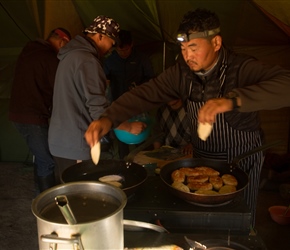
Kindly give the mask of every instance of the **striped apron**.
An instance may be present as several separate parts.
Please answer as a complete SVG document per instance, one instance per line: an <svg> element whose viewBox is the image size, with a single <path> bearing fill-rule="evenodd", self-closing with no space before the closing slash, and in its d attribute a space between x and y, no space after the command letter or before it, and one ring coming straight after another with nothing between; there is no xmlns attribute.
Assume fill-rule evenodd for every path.
<svg viewBox="0 0 290 250"><path fill-rule="evenodd" d="M213 129L206 141L200 140L197 133L198 119L198 111L206 102L195 102L187 99L187 111L192 133L192 142L194 150L193 157L225 160L229 163L237 156L242 154L262 144L261 133L260 131L249 132L236 130L228 124L224 118L224 114L217 114L216 121L213 125ZM264 158L262 151L239 161L239 167L249 175L249 184L244 191L244 197L248 206L249 206L251 213L251 224L254 228L255 220L255 216L260 176ZM190 88L190 94L191 92L191 86Z"/></svg>

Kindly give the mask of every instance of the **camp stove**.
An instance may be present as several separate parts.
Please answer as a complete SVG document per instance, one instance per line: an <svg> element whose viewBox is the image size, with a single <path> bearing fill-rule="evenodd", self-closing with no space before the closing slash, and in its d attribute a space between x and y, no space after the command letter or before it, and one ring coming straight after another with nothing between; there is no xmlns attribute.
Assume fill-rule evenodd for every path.
<svg viewBox="0 0 290 250"><path fill-rule="evenodd" d="M128 199L127 204L124 210L124 219L140 220L146 222L161 224L163 226L170 232L192 232L196 231L200 232L215 231L228 233L229 232L237 234L249 234L250 230L251 213L242 195L239 195L229 202L215 206L205 206L189 203L175 196L171 193L158 175L154 176L149 176L142 186L132 195Z"/></svg>
<svg viewBox="0 0 290 250"><path fill-rule="evenodd" d="M250 230L250 223L251 213L242 196L238 196L229 203L214 207L204 206L189 203L171 194L166 186L162 181L159 176L149 176L143 185L132 195L128 199L127 204L124 210L124 218L158 224L166 228L170 234L145 231L137 231L135 232L125 231L125 247L132 248L143 247L147 247L151 248L162 245L175 244L185 249L189 249L189 246L184 239L185 236L198 241L206 245L212 249L227 249L250 250L263 250L267 249L262 239Z"/></svg>

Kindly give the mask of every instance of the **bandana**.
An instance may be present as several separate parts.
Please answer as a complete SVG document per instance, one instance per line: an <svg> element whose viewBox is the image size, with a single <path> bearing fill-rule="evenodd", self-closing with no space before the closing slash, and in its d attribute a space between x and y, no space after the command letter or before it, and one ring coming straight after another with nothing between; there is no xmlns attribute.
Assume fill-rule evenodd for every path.
<svg viewBox="0 0 290 250"><path fill-rule="evenodd" d="M120 28L119 24L113 19L109 17L102 15L96 17L91 25L84 30L84 33L100 33L104 34L117 42L119 40L118 39Z"/></svg>

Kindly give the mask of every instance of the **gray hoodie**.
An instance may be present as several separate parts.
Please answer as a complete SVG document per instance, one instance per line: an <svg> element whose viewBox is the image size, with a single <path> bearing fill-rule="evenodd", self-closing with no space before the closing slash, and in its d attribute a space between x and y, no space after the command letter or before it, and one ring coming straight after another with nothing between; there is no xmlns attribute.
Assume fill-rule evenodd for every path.
<svg viewBox="0 0 290 250"><path fill-rule="evenodd" d="M58 58L60 60L56 75L53 98L53 107L49 130L49 147L52 155L68 159L79 160L85 160L90 159L90 148L83 137L88 126L93 120L98 119L108 105L105 95L106 83L106 77L104 73L98 51L93 42L87 37L77 36L59 51Z"/></svg>

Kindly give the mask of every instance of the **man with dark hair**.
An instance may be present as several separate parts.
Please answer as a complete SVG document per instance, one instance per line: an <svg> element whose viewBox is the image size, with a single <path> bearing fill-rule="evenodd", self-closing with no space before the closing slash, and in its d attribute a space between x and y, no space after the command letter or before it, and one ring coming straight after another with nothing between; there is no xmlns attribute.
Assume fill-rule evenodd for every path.
<svg viewBox="0 0 290 250"><path fill-rule="evenodd" d="M109 57L105 59L104 66L104 70L108 79L112 97L112 101L115 101L121 95L134 87L139 85L147 81L153 77L154 73L149 57L134 47L134 43L132 37L131 32L126 30L121 30L119 34L119 42L116 48Z"/></svg>
<svg viewBox="0 0 290 250"><path fill-rule="evenodd" d="M39 191L41 192L55 184L54 173L55 164L53 158L50 153L48 145L48 129L52 106L52 99L55 75L59 61L57 58L57 54L60 48L67 44L71 38L70 33L66 30L62 28L58 28L51 31L46 40L40 39L29 42L23 49L18 59L16 66L14 79L12 87L9 111L9 118L24 138L30 150L35 158L35 173Z"/></svg>
<svg viewBox="0 0 290 250"><path fill-rule="evenodd" d="M154 73L149 57L134 47L132 36L130 31L124 30L120 30L119 35L119 43L116 48L109 57L105 60L104 65L104 70L108 79L109 93L112 97L112 101L115 101L119 97L126 92L139 85L147 81L153 77ZM121 141L118 141L119 158L122 159L129 154L129 146Z"/></svg>
<svg viewBox="0 0 290 250"><path fill-rule="evenodd" d="M123 49L123 48L128 46L132 48L133 46L133 40L131 32L127 30L120 30L119 37L119 43L117 47L117 48L122 49Z"/></svg>
<svg viewBox="0 0 290 250"><path fill-rule="evenodd" d="M87 144L84 138L84 133L90 123L101 115L104 111L108 104L105 94L106 84L106 77L101 62L103 57L108 53L118 40L119 24L113 19L103 15L96 17L90 25L83 31L83 35L78 35L64 48L59 51L58 57L60 61L56 74L53 101L53 107L49 131L49 148L56 162L56 171L57 181L61 182L61 174L66 168L75 164L80 161L91 159L90 148Z"/></svg>
<svg viewBox="0 0 290 250"><path fill-rule="evenodd" d="M290 106L290 71L277 66L270 66L263 63L250 56L235 53L224 46L220 32L220 23L216 14L206 9L197 9L186 13L178 29L177 39L180 44L182 56L175 65L167 69L157 77L137 88L123 95L110 106L98 121L92 122L85 135L88 143L91 147L114 126L134 115L154 108L173 99L181 97L186 106L191 125L192 140L194 157L201 157L225 160L230 163L235 157L261 145L263 140L257 110L270 110ZM255 216L260 174L263 162L263 153L259 152L240 161L239 166L243 171L249 173L249 184L244 191L244 196L252 214L252 225L255 225ZM198 130L199 124L208 124L213 127L207 139L199 137Z"/></svg>

